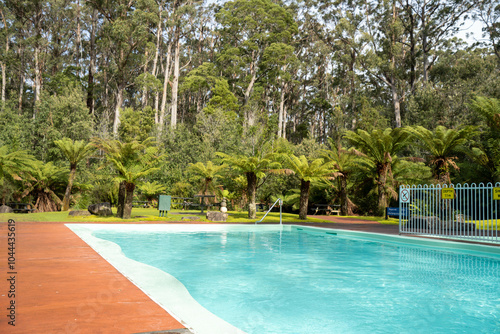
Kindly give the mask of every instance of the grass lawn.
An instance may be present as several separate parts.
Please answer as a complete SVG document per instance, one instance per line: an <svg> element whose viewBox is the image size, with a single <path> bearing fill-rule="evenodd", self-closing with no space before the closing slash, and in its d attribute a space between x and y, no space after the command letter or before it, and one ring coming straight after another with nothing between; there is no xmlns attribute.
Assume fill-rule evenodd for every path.
<svg viewBox="0 0 500 334"><path fill-rule="evenodd" d="M473 223L475 224L477 229L480 230L500 230L500 220L492 219L488 220L467 220L466 223ZM403 224L405 224L407 220L403 220Z"/></svg>
<svg viewBox="0 0 500 334"><path fill-rule="evenodd" d="M164 221L166 222L181 221L183 217L196 217L198 221L207 222L205 214L201 215L199 210L185 210L187 211L175 210L169 211L167 217L159 217L159 213L157 209L151 208L132 208L132 219L121 219L116 217L80 216L69 216L67 212L54 212L32 213L25 214L17 213L4 213L0 214L0 222L5 222L9 219L13 219L17 222L62 222L75 223L98 222L114 222L118 223L123 222L132 222L143 221L160 222ZM265 213L261 212L257 212L257 219L248 219L248 212L234 212L230 211L227 223L254 223L262 218ZM301 222L305 221L298 218L298 214L282 213L282 221L288 223ZM262 223L279 222L279 212L270 212ZM332 223L332 222L310 216L305 222L315 222ZM116 208L113 208L113 213L116 213ZM189 221L189 218L185 218L184 221Z"/></svg>

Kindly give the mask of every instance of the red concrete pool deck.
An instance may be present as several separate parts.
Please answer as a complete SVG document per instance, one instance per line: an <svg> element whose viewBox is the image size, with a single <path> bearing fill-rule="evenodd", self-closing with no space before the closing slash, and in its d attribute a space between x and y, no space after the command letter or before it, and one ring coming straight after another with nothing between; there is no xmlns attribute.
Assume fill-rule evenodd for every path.
<svg viewBox="0 0 500 334"><path fill-rule="evenodd" d="M135 333L181 329L185 327L171 316L99 255L62 223L15 223L15 264L13 268L8 267L8 256L7 222L1 222L0 235L0 258L2 273L0 288L0 317L0 333ZM11 311L7 309L12 301L15 301L15 327L9 324ZM9 278L13 278L14 287L10 285ZM9 298L9 290L16 295Z"/></svg>
<svg viewBox="0 0 500 334"><path fill-rule="evenodd" d="M132 333L182 331L185 327L154 302L149 297L126 278L62 223L15 222L15 266L9 269L8 232L7 222L0 222L0 260L2 272L0 288L0 333ZM390 234L398 234L398 226L381 224L376 222L327 216L319 216L336 223L305 223L300 225L324 227ZM15 300L15 326L9 325L11 311L7 309ZM13 287L8 281L12 277ZM15 296L10 295L9 291L14 292Z"/></svg>

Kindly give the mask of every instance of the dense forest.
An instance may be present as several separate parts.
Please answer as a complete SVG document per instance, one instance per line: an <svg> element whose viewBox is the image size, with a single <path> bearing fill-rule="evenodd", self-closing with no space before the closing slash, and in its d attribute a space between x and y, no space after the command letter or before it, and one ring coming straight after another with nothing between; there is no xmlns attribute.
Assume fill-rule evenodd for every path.
<svg viewBox="0 0 500 334"><path fill-rule="evenodd" d="M185 197L200 193L213 193L228 198L232 209L243 209L255 216L255 202L267 203L281 196L288 210L297 210L305 218L308 202L340 204L342 214L380 214L385 206L397 201L398 185L409 183L472 183L500 181L500 0L245 0L225 1L167 0L0 0L0 69L1 73L0 148L0 194L2 203L17 201L32 203L39 211L66 210L104 201L118 205L118 215L125 218L133 199L152 199L162 193ZM474 43L457 38L458 31L477 21L483 28L483 36Z"/></svg>

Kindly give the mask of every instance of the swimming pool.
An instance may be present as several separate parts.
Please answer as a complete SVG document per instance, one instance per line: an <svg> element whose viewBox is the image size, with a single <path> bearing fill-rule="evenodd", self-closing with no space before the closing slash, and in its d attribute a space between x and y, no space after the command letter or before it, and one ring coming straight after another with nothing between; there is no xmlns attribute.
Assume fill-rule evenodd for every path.
<svg viewBox="0 0 500 334"><path fill-rule="evenodd" d="M179 225L84 225L70 224L69 227L168 311L198 333L235 333L241 331L249 333L474 333L491 333L500 332L500 257L498 248L483 246L461 245L462 249L454 250L455 243L439 242L344 231L285 226L282 232L278 226ZM184 287L195 300L190 300ZM449 248L435 248L430 246L443 246Z"/></svg>

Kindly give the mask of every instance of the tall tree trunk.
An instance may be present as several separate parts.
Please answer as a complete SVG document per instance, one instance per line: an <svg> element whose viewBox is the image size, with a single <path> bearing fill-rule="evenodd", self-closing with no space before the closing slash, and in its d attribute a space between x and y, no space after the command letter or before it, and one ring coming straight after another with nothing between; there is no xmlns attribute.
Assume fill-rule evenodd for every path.
<svg viewBox="0 0 500 334"><path fill-rule="evenodd" d="M38 45L36 45L35 48L35 55L34 53L35 61L35 78L34 82L35 102L35 111L33 115L33 118L37 117L36 116L37 108L37 104L40 100L42 80L41 65L40 58L39 60L40 54L40 49Z"/></svg>
<svg viewBox="0 0 500 334"><path fill-rule="evenodd" d="M68 211L70 205L70 201L71 193L72 188L76 174L76 169L77 165L75 164L71 164L70 169L70 171L68 183L63 200L62 205L61 211Z"/></svg>
<svg viewBox="0 0 500 334"><path fill-rule="evenodd" d="M19 114L21 114L22 110L23 102L23 98L25 79L24 70L23 65L21 65L20 84L19 89L18 108Z"/></svg>
<svg viewBox="0 0 500 334"><path fill-rule="evenodd" d="M401 128L401 124L400 103L397 88L395 75L396 67L396 61L394 52L396 43L396 37L394 32L392 34L392 47L391 54L392 52L391 61L391 86L393 102L394 108L396 128ZM395 1L393 0L393 19L392 26L393 32L395 28L397 15L397 14Z"/></svg>
<svg viewBox="0 0 500 334"><path fill-rule="evenodd" d="M124 209L126 197L126 183L125 181L121 181L119 185L118 199L117 206L117 217L122 218L123 218L124 213Z"/></svg>
<svg viewBox="0 0 500 334"><path fill-rule="evenodd" d="M87 100L87 106L89 110L89 114L94 114L95 107L94 92L94 78L96 63L96 36L97 14L97 9L94 8L92 11L92 22L90 34L91 34L90 39L90 61L88 71L88 77Z"/></svg>
<svg viewBox="0 0 500 334"><path fill-rule="evenodd" d="M125 184L126 192L126 198L124 206L123 214L122 218L125 219L130 219L131 217L132 205L133 201L133 197L135 186L135 184L126 182Z"/></svg>
<svg viewBox="0 0 500 334"><path fill-rule="evenodd" d="M256 206L255 204L256 200L256 196L257 178L255 173L253 172L248 172L246 173L247 181L247 193L249 202L248 205L248 216L251 220L256 218Z"/></svg>
<svg viewBox="0 0 500 334"><path fill-rule="evenodd" d="M167 47L167 53L165 70L164 77L164 83L163 88L162 101L160 109L159 124L159 132L160 134L163 130L165 123L165 114L168 89L168 85L170 76L170 72L171 50L172 45L170 42Z"/></svg>
<svg viewBox="0 0 500 334"><path fill-rule="evenodd" d="M6 101L6 72L7 68L6 63L5 61L1 61L0 64L1 64L2 76L2 88L1 92L2 110L4 110ZM5 36L6 38L5 43L6 41L5 52L5 56L8 57L9 49L9 39L8 26L3 12L0 8L0 13L2 17L2 20L4 24L4 28L6 32Z"/></svg>
<svg viewBox="0 0 500 334"><path fill-rule="evenodd" d="M406 4L406 8L407 14L410 19L409 33L410 55L410 91L413 93L415 89L416 73L416 54L415 45L416 43L414 33L415 35L415 19L412 8L407 0Z"/></svg>
<svg viewBox="0 0 500 334"><path fill-rule="evenodd" d="M20 62L20 69L19 73L20 77L19 94L18 103L18 109L20 115L22 111L23 101L24 88L25 80L25 54L24 52L25 48L24 44L20 46L19 46L18 50ZM24 40L24 30L20 28L20 35Z"/></svg>
<svg viewBox="0 0 500 334"><path fill-rule="evenodd" d="M142 90L141 105L144 110L148 103L148 87L145 85ZM149 59L148 61L149 55L149 53L147 49L144 56L145 58L144 70L143 73L145 74L147 73L148 65Z"/></svg>
<svg viewBox="0 0 500 334"><path fill-rule="evenodd" d="M308 201L309 197L310 181L306 181L302 179L301 178L300 198L299 219L303 219L303 220L307 219Z"/></svg>
<svg viewBox="0 0 500 334"><path fill-rule="evenodd" d="M393 76L391 86L392 96L394 109L395 117L395 125L398 129L402 126L401 121L401 116L400 105L399 96L397 90L397 88L394 81L394 74Z"/></svg>
<svg viewBox="0 0 500 334"><path fill-rule="evenodd" d="M253 63L249 66L251 66L251 79L244 94L244 105L247 105L248 101L249 102L253 88L255 84L257 77L256 68L255 70L256 64Z"/></svg>
<svg viewBox="0 0 500 334"><path fill-rule="evenodd" d="M120 115L121 109L123 102L124 84L120 83L117 88L117 92L116 103L114 118L113 129L113 133L116 137L117 136L120 123Z"/></svg>
<svg viewBox="0 0 500 334"><path fill-rule="evenodd" d="M79 74L83 73L81 68L80 67L80 62L82 58L82 54L81 33L81 22L80 1L78 0L76 4L77 8L76 10L77 32L76 30L75 52L76 56L75 57L76 63L79 68L78 73L79 71Z"/></svg>
<svg viewBox="0 0 500 334"><path fill-rule="evenodd" d="M339 182L338 180L339 186L340 194L340 213L343 217L344 216L348 215L348 206L347 185L347 177L344 175L340 175L342 176L338 176Z"/></svg>
<svg viewBox="0 0 500 334"><path fill-rule="evenodd" d="M153 67L151 73L156 79L158 72L157 68L161 43L162 29L162 22L163 4L163 0L160 6L160 8L159 19L157 29L157 34L156 47L155 56L153 62ZM155 90L154 100L155 120L155 124L159 123L158 122L158 114L159 98L159 94L158 90Z"/></svg>
<svg viewBox="0 0 500 334"><path fill-rule="evenodd" d="M427 21L425 13L425 6L426 5L422 6L421 22L422 32L422 48L423 70L423 80L424 86L428 81L428 48L427 37L428 39L427 32Z"/></svg>
<svg viewBox="0 0 500 334"><path fill-rule="evenodd" d="M174 59L174 63L172 83L172 92L171 113L171 117L170 128L175 129L177 125L177 120L178 98L178 89L180 69L180 27L176 27L174 42L175 49L174 54L175 58Z"/></svg>
<svg viewBox="0 0 500 334"><path fill-rule="evenodd" d="M287 116L287 107L286 103L283 110L283 117L282 134L282 138L286 139L286 134Z"/></svg>
<svg viewBox="0 0 500 334"><path fill-rule="evenodd" d="M286 124L285 117L285 104L286 98L285 100L286 93L288 89L288 83L284 82L281 86L280 102L279 106L278 125L278 137L280 138L284 138L285 134L284 123ZM286 71L287 66L285 64L283 71Z"/></svg>

